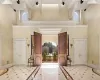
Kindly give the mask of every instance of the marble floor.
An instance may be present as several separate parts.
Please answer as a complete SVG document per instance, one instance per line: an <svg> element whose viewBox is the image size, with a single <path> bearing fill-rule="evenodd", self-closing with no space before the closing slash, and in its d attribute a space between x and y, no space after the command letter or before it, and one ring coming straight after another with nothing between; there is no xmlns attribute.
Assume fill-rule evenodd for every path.
<svg viewBox="0 0 100 80"><path fill-rule="evenodd" d="M35 74L37 75L34 75L36 76L32 75L31 76L31 78L27 79L30 75L36 68L37 67L33 67L19 66L15 66L10 68L8 72L1 76L0 75L0 80L69 80L67 79L66 79L65 75L59 67L59 64L57 63L43 63L39 69L37 70ZM64 68L70 75L73 79L74 80L100 80L100 76L96 74L92 71L92 68L84 66L72 66L68 67L64 66ZM34 76L33 78L32 76L33 76Z"/></svg>
<svg viewBox="0 0 100 80"><path fill-rule="evenodd" d="M93 69L93 72L99 75L100 75L100 69Z"/></svg>
<svg viewBox="0 0 100 80"><path fill-rule="evenodd" d="M35 78L32 79L35 80L66 80L65 76L64 75L59 67L59 64L57 63L42 63L41 67Z"/></svg>
<svg viewBox="0 0 100 80"><path fill-rule="evenodd" d="M4 74L9 70L7 69L0 69L0 76Z"/></svg>
<svg viewBox="0 0 100 80"><path fill-rule="evenodd" d="M92 71L92 68L85 66L72 66L70 67L64 67L68 73L72 76L74 80L100 80L100 76L96 74Z"/></svg>
<svg viewBox="0 0 100 80"><path fill-rule="evenodd" d="M35 67L31 67L21 66L16 66L9 68L8 72L1 76L0 75L0 80L26 80L29 75L35 70Z"/></svg>

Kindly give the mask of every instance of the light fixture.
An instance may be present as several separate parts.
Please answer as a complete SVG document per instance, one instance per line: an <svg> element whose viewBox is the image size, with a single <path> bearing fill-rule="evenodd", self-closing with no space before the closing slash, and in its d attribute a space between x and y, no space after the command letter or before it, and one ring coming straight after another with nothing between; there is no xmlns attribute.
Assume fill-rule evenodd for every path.
<svg viewBox="0 0 100 80"><path fill-rule="evenodd" d="M36 5L38 5L39 4L37 0Z"/></svg>
<svg viewBox="0 0 100 80"><path fill-rule="evenodd" d="M66 3L63 1L62 4L63 5Z"/></svg>
<svg viewBox="0 0 100 80"><path fill-rule="evenodd" d="M73 47L73 44L70 44L71 48Z"/></svg>
<svg viewBox="0 0 100 80"><path fill-rule="evenodd" d="M4 4L13 4L11 0L5 0L1 3Z"/></svg>
<svg viewBox="0 0 100 80"><path fill-rule="evenodd" d="M95 0L90 0L86 3L89 4L97 4L97 1Z"/></svg>

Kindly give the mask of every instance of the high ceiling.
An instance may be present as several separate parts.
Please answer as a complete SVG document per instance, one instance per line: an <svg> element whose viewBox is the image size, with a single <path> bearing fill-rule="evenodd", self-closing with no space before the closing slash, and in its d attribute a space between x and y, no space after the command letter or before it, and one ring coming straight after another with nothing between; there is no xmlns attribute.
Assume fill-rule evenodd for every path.
<svg viewBox="0 0 100 80"><path fill-rule="evenodd" d="M59 8L58 9L62 6L66 6L64 7L68 9L79 10L85 9L91 4L96 4L100 3L100 0L94 0L96 1L92 0L8 0L6 1L11 1L12 3L11 5L13 9L20 10L30 9L28 8L32 9L36 6L37 6L43 9L45 4L45 7L49 6L50 8L50 6L54 8L54 6L58 5ZM37 25L37 27L40 32L40 33L45 34L50 34L48 35L53 34L57 34L61 32L62 28L66 27L66 25L72 25L70 26L74 25L78 24L77 23L73 21L64 21L66 22L62 21L57 21L59 22L55 21L36 21L38 22L32 21L26 21L28 22L24 22L23 25L28 26L26 25L34 26L32 25ZM0 0L1 4L2 3L7 0ZM63 25L62 27L59 25Z"/></svg>
<svg viewBox="0 0 100 80"><path fill-rule="evenodd" d="M73 8L77 10L88 8L86 7L90 4L96 4L100 3L100 0L8 0L6 1L12 1L13 3L13 7L19 9L24 9L28 7L28 8L32 8L37 4L41 7L42 7L42 4L56 4L60 5L65 4L63 5L67 6L67 8L70 8L68 9ZM0 0L1 3L5 1L7 0L5 0ZM17 4L17 1L20 1L20 4ZM37 3L37 2L38 2L39 3Z"/></svg>

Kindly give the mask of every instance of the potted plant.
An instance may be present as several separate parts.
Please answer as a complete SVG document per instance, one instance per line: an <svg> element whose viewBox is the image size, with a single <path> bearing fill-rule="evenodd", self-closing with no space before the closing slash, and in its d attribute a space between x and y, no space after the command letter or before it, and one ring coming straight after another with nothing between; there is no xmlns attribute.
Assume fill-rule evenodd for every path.
<svg viewBox="0 0 100 80"><path fill-rule="evenodd" d="M56 61L57 57L57 55L55 51L53 55L53 60Z"/></svg>
<svg viewBox="0 0 100 80"><path fill-rule="evenodd" d="M43 61L46 61L46 53L43 53Z"/></svg>

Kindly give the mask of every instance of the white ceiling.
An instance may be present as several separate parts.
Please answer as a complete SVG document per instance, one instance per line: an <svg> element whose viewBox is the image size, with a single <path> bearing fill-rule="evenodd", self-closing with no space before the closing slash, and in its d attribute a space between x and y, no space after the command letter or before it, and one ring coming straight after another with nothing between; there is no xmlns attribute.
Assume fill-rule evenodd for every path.
<svg viewBox="0 0 100 80"><path fill-rule="evenodd" d="M89 0L84 0L84 3L82 4L80 4L80 0L24 0L20 0L21 2L21 4L17 4L16 1L18 0L12 0L13 4L11 5L12 7L13 8L17 10L24 10L28 8L29 8L33 9L36 4L37 1L38 1L39 5L39 7L40 7L44 6L41 4L46 4L47 5L48 4L52 6L53 7L51 4L55 4L62 5L62 1L66 2L65 3L65 5L68 9L73 8L75 10L80 10L85 9L92 3L89 3L89 1L92 2ZM59 28L59 26L62 27L59 25L63 25L65 27L64 25L71 25L69 24L74 25L78 24L72 21L66 21L68 22L64 21L50 21L42 22L44 21L39 22L41 21L37 22L29 21L27 22L26 22L23 24L27 26L28 25L32 26L30 25L34 26L32 25L38 25L38 24L41 25L49 25L50 27L43 27L45 26L41 27L39 26L39 28L38 28L40 32L40 33L48 35L52 35L53 34L54 35L60 33L63 27L61 28ZM98 3L100 3L100 0L94 0ZM0 0L1 4L4 0ZM54 27L52 27L50 26L54 25Z"/></svg>
<svg viewBox="0 0 100 80"><path fill-rule="evenodd" d="M22 6L21 5L18 5L16 3L17 0L11 0L13 2L13 7L18 9L19 8L20 9L21 8L21 9L25 9L25 5L27 5L27 7L32 8L36 5L36 3L38 1L40 6L41 5L40 7L42 6L42 4L58 4L61 5L62 4L62 1L64 1L66 6L66 5L69 9L73 7L74 9L78 9L79 10L79 9L83 9L86 8L89 4L91 4L91 2L93 2L94 0L83 0L84 2L83 4L80 4L80 0L20 0L21 1ZM95 2L100 3L100 0L95 0ZM1 3L6 0L0 0ZM25 4L24 6L23 4ZM93 3L92 3L93 4ZM20 6L20 7L19 6ZM22 8L21 7L22 7Z"/></svg>

